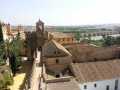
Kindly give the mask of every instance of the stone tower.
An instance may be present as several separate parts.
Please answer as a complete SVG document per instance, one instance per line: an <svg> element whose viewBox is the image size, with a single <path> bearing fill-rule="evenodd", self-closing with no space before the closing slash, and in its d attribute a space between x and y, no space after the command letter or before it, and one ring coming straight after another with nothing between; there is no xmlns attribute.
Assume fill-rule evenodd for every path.
<svg viewBox="0 0 120 90"><path fill-rule="evenodd" d="M44 32L44 24L39 18L39 20L36 24L36 31Z"/></svg>
<svg viewBox="0 0 120 90"><path fill-rule="evenodd" d="M36 24L36 29L37 41L37 46L39 50L41 50L43 45L44 45L45 40L44 39L44 24L39 18L39 20Z"/></svg>

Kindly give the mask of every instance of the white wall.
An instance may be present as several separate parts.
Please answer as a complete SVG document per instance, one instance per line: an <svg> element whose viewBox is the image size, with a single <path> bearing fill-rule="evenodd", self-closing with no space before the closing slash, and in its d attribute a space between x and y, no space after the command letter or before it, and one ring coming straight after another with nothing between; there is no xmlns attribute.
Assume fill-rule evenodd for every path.
<svg viewBox="0 0 120 90"><path fill-rule="evenodd" d="M104 38L101 36L93 36L92 35L91 40L100 40Z"/></svg>
<svg viewBox="0 0 120 90"><path fill-rule="evenodd" d="M111 79L113 80L108 80L100 81L92 82L81 84L79 84L80 88L80 90L106 90L106 87L108 84L110 89L108 90L115 90L115 79ZM84 89L84 85L87 85L87 89ZM120 82L119 84L119 89L117 90L120 90ZM95 86L94 88L94 84L97 84L96 88ZM120 79L118 80L120 81Z"/></svg>
<svg viewBox="0 0 120 90"><path fill-rule="evenodd" d="M99 40L103 39L103 36L91 36L91 38L90 36L91 40ZM110 35L108 36L116 37L120 36L120 34L112 34L114 35Z"/></svg>

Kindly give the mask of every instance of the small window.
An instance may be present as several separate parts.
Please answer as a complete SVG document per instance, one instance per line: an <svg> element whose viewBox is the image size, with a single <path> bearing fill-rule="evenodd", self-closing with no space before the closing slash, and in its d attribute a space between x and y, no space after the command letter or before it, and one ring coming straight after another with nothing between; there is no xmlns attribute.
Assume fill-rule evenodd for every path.
<svg viewBox="0 0 120 90"><path fill-rule="evenodd" d="M59 78L61 76L58 74L57 73L56 78Z"/></svg>
<svg viewBox="0 0 120 90"><path fill-rule="evenodd" d="M94 84L95 89L97 86L97 84Z"/></svg>
<svg viewBox="0 0 120 90"><path fill-rule="evenodd" d="M115 90L118 90L118 80L115 80Z"/></svg>
<svg viewBox="0 0 120 90"><path fill-rule="evenodd" d="M56 61L57 65L59 62L59 60L57 58Z"/></svg>
<svg viewBox="0 0 120 90"><path fill-rule="evenodd" d="M54 54L57 54L57 51L54 51Z"/></svg>
<svg viewBox="0 0 120 90"><path fill-rule="evenodd" d="M110 90L110 88L108 84L106 87L106 90Z"/></svg>
<svg viewBox="0 0 120 90"><path fill-rule="evenodd" d="M94 58L94 61L97 61L97 58Z"/></svg>
<svg viewBox="0 0 120 90"><path fill-rule="evenodd" d="M87 85L84 85L84 89L87 89Z"/></svg>

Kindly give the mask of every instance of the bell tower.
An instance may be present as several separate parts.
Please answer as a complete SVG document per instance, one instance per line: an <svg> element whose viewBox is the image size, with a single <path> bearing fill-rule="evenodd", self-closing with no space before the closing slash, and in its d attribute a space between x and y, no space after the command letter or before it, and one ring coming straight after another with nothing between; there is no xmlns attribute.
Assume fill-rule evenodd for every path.
<svg viewBox="0 0 120 90"><path fill-rule="evenodd" d="M39 50L41 50L43 45L44 45L45 40L44 37L44 22L43 22L39 19L37 23L36 24L36 29L37 41L37 46Z"/></svg>
<svg viewBox="0 0 120 90"><path fill-rule="evenodd" d="M36 31L44 32L44 24L39 18L39 20L36 24Z"/></svg>

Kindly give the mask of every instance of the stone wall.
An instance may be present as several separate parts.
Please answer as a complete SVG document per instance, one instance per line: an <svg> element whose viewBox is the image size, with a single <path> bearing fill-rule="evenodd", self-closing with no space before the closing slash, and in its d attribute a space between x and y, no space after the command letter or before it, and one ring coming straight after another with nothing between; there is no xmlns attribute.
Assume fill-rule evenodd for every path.
<svg viewBox="0 0 120 90"><path fill-rule="evenodd" d="M46 67L46 69L52 72L57 74L61 73L61 70L62 72L65 68L69 67L68 66L72 61L71 62L71 57L69 56L65 56L67 57L60 57L52 58L48 58L44 59L45 61L44 60ZM56 62L56 60L57 60L57 61Z"/></svg>
<svg viewBox="0 0 120 90"><path fill-rule="evenodd" d="M117 58L119 57L120 48L116 47L118 46L106 47L98 47L87 45L88 46L84 45L73 45L75 46L67 47L67 48L70 52L72 54L72 58L74 62L81 62L92 61L103 60L107 60Z"/></svg>

